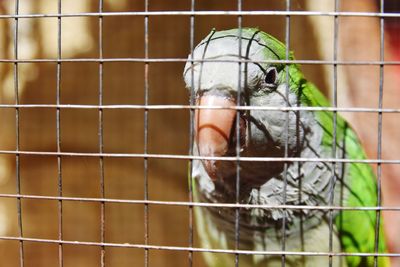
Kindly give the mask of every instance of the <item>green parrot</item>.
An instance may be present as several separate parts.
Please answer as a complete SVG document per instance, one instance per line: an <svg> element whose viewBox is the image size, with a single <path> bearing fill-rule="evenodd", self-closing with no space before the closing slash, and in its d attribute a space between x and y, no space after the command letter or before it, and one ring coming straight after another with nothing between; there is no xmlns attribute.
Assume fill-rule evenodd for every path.
<svg viewBox="0 0 400 267"><path fill-rule="evenodd" d="M329 107L329 102L316 87L305 79L298 65L293 63L285 64L278 61L286 59L286 46L274 37L255 28L244 28L221 31L214 30L200 42L189 57L183 73L185 82L196 105L220 107L196 109L194 113L194 135L193 154L199 156L193 163L189 175L193 189L194 201L209 203L226 203L257 204L257 207L229 207L195 206L196 226L202 249L236 249L263 252L255 254L242 254L238 256L239 266L282 266L282 254L267 252L282 251L283 240L288 254L284 258L285 266L345 266L349 267L374 266L374 257L362 255L319 255L289 254L293 252L374 253L377 217L374 210L283 209L266 207L273 205L295 205L355 207L377 207L377 186L374 172L368 164L342 161L336 162L319 161L314 159L332 158L362 160L366 158L357 136L345 120L331 111L321 109L317 111L301 107ZM207 266L235 266L235 254L228 253L203 252ZM271 160L215 160L209 157L238 157L237 152L241 158L249 157L266 158ZM380 226L377 252L386 252L383 230ZM313 160L272 161L273 157L305 158ZM389 267L388 257L377 257L378 266ZM297 107L297 110L277 110L281 107ZM257 108L236 110L237 105ZM295 59L290 51L288 59Z"/></svg>

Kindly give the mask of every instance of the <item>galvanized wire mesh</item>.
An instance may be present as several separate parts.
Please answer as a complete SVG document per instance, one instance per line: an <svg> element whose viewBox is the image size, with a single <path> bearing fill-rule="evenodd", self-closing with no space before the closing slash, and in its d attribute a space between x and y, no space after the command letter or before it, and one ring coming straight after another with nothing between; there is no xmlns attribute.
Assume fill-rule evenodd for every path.
<svg viewBox="0 0 400 267"><path fill-rule="evenodd" d="M370 210L377 211L376 233L379 234L380 214L385 211L400 212L400 205L384 207L381 203L382 164L400 164L400 157L382 158L382 134L384 114L399 115L400 107L383 107L385 74L383 69L388 66L400 66L400 60L385 60L385 42L384 27L386 18L400 18L400 13L384 13L384 0L380 1L378 11L340 11L340 0L334 0L334 11L296 11L291 0L282 1L284 8L280 10L244 10L245 0L232 1L232 7L227 10L197 10L198 1L188 1L187 10L151 10L153 0L144 0L141 10L106 11L103 1L99 0L92 11L74 12L64 12L62 0L57 0L57 12L45 13L35 12L21 13L21 0L14 0L12 9L0 15L0 20L7 22L11 28L9 38L12 43L12 57L0 58L0 64L12 66L13 101L1 100L0 109L13 113L14 121L2 127L12 128L13 140L0 147L0 155L13 159L14 163L6 162L13 166L15 190L4 189L0 193L1 200L10 199L16 207L11 227L15 231L5 231L0 236L3 246L2 250L7 251L7 242L18 242L18 253L10 252L10 257L18 257L8 260L17 266L34 266L35 261L26 250L36 251L29 246L35 243L57 246L57 254L32 256L43 266L51 265L55 261L39 261L39 257L56 259L58 266L69 266L78 263L72 261L74 252L64 252L74 246L78 251L86 246L95 247L98 260L81 263L85 266L124 266L136 262L150 267L161 254L152 255L153 251L185 252L178 262L164 262L164 266L176 265L183 266L202 266L200 252L229 253L237 256L231 266L240 266L240 255L280 255L284 267L287 255L328 256L332 265L332 257L342 257L350 255L400 257L399 251L362 253L334 252L332 248L332 212L336 210ZM283 37L287 47L286 59L278 62L320 67L324 65L332 68L332 108L284 107L279 108L238 106L233 108L239 112L243 110L279 110L284 112L306 110L315 112L327 110L335 113L366 113L377 116L377 154L373 157L357 160L337 158L334 148L331 158L307 158L289 157L287 151L284 157L277 158L253 157L241 157L239 149L236 157L202 157L194 155L192 148L194 140L194 110L211 108L196 105L193 95L188 103L151 103L151 95L159 94L162 100L163 89L155 88L150 84L158 77L150 76L153 66L160 65L161 70L168 68L169 64L178 64L182 71L184 62L200 62L184 57L193 51L197 41L203 37L198 34L196 28L198 19L216 17L221 20L232 19L236 22L228 25L240 29L248 25L243 21L248 17L260 19L283 19ZM186 176L175 178L184 190L182 199L173 201L155 197L151 199L151 167L155 160L172 160L161 166L173 169L175 161L189 163L189 171L192 167L192 160L207 159L229 161L268 161L285 163L314 161L332 164L357 162L376 165L378 190L378 207L349 207L333 206L333 199L329 206L267 205L240 204L238 194L235 203L211 203L193 202L193 186L190 179L188 189ZM285 237L282 241L281 251L256 251L240 249L239 208L258 208L270 209L291 209L326 210L330 212L330 251L324 252L303 251L298 252L285 250ZM333 54L326 59L307 59L289 60L289 52L292 48L291 42L293 17L307 18L312 16L333 18ZM379 20L380 35L379 39L380 53L378 60L343 60L338 57L339 18L373 18ZM236 210L235 249L213 249L201 247L196 240L193 206L231 208ZM377 107L343 107L338 104L338 68L343 66L367 66L379 68L379 97ZM142 20L143 38L133 42L142 42L143 56L107 56L106 50L110 49L109 38L104 29L107 19L133 18ZM32 58L20 57L20 21L56 19L55 57L45 57L45 52ZM187 132L177 137L185 137L185 153L173 152L158 152L151 143L155 129L151 129L153 112L175 112L185 112L186 122L182 122ZM174 42L185 42L187 49L179 56L151 56L151 24L153 19L166 19L170 17L184 17L188 23L178 26L188 28L185 40L175 39ZM123 103L107 100L107 91L118 90L110 82L106 83L107 67L112 64L139 64L142 71L141 86L134 85L134 90L143 92L141 103ZM63 57L63 20L76 18L91 19L95 21L97 51L89 57L78 53L75 57ZM143 134L138 145L141 149L122 152L116 147L107 147L107 134L111 135L107 127L107 112L140 112L141 116L132 116L142 120L132 124ZM185 245L174 245L169 242L152 242L151 238L156 235L152 230L151 224L163 224L151 220L154 205L160 209L173 206L184 208L186 227L180 233L187 241ZM93 112L91 119L95 121L96 144L96 150L77 147L63 148L63 114L70 111L78 113ZM141 197L121 195L107 187L107 180L117 178L107 178L107 167L113 164L113 160L123 159L140 160L135 168L142 168L141 175L133 178L142 180ZM93 64L95 69L90 72L91 78L97 80L95 101L79 102L81 91L76 94L77 101L63 101L64 79L63 73L68 64L75 64L78 68L83 64ZM31 100L22 96L34 88L26 88L21 94L21 68L23 64L50 65L56 70L45 74L55 76L53 87L55 94L51 101ZM25 167L22 162L30 157L35 157L39 163L53 157L56 161L55 176L57 189L51 193L37 193L29 188L28 183L23 187L22 172ZM30 135L36 128L21 128L21 116L37 110L51 111L55 124L55 147L28 146L25 142L35 142L25 138L21 146L21 135ZM65 166L70 158L81 160L96 159L97 169L95 176L89 178L98 190L95 197L79 193L74 194L74 189L65 190ZM64 232L71 227L77 231L65 217L65 206L71 202L77 205L93 202L98 208L88 226L95 224L99 236L94 240L72 238ZM57 235L32 235L24 229L29 226L35 228L34 220L25 220L25 211L31 209L24 205L25 201L48 201L56 204ZM116 219L108 219L109 214L113 214L113 204L139 205L142 210L142 218L135 217L133 227L141 223L142 241L134 242L120 238L120 242L112 241L113 227L118 228L124 219L124 213ZM111 248L137 249L143 252L140 259L137 253L131 261L118 262ZM162 230L168 231L181 225L169 225ZM175 82L181 80L181 72L176 72ZM334 115L334 138L336 134L336 115ZM237 163L237 182L240 178L240 169ZM249 60L234 60L240 65ZM168 49L173 43L157 49ZM169 29L165 34L173 34L174 29ZM181 170L176 173L181 176L186 172ZM158 174L159 179L163 179L161 170ZM182 83L180 88L173 89L184 91ZM164 139L160 133L155 138ZM122 253L130 255L131 249ZM81 180L79 186L87 186ZM138 30L135 24L131 31ZM285 222L281 230L285 233ZM171 218L178 215L171 212ZM171 140L161 140L158 144ZM227 107L212 107L218 109ZM122 30L116 26L115 30Z"/></svg>

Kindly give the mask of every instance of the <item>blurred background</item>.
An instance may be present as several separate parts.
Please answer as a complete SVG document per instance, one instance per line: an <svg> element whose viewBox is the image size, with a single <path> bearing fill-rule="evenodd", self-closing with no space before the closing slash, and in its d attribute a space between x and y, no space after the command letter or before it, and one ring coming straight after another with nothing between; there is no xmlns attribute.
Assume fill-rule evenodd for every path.
<svg viewBox="0 0 400 267"><path fill-rule="evenodd" d="M60 152L105 153L145 153L145 111L141 109L104 109L101 114L98 108L61 108L58 115L56 107L22 107L17 109L6 104L57 104L58 90L60 104L99 105L100 101L105 105L144 105L148 87L148 103L152 105L188 104L188 95L182 77L184 62L150 62L146 72L145 62L117 60L101 64L95 60L82 60L57 64L53 59L98 59L102 53L104 59L145 58L145 16L115 15L102 17L102 35L99 35L99 16L73 16L61 18L61 38L59 44L59 19L55 17L35 17L14 19L6 16L0 17L0 195L0 237L19 237L22 228L22 236L28 238L58 240L61 226L62 240L95 242L145 244L145 206L140 204L68 201L7 197L15 194L85 198L106 198L128 200L144 200L147 187L149 200L172 201L188 201L187 160L149 159L146 173L144 158L120 157L88 157L41 155L37 153L16 155L7 151ZM380 61L380 17L290 16L290 48L299 60L334 60L335 24L338 28L337 59L347 61ZM378 107L380 65L337 65L337 81L333 81L333 65L310 64L301 66L307 78L312 81L331 99L335 82L337 83L338 107ZM189 110L148 110L147 152L151 154L168 154L187 155L189 148ZM179 15L150 15L148 19L148 57L156 59L186 58L190 51L190 17ZM189 246L189 207L162 205L148 205L148 243L152 245L179 246ZM63 244L63 266L101 266L102 250L106 266L144 266L145 255L144 249L108 247ZM104 12L145 11L145 1L113 0L61 0L61 14L99 12L101 3ZM358 132L370 159L377 159L378 127L378 113L343 113ZM55 243L23 241L24 266L59 266L59 245ZM382 128L382 158L400 160L400 142L399 113L384 113ZM400 207L400 165L384 164L381 177L384 206ZM383 69L383 108L400 108L400 65L385 65ZM221 16L203 15L194 17L194 44L199 43L213 27L219 30L238 27L237 16ZM258 27L285 42L286 16L256 16L244 15L242 27ZM398 61L400 57L400 23L398 18L384 18L384 61ZM188 266L188 251L150 250L148 266ZM400 253L400 211L384 211L385 228L391 252ZM58 14L58 0L19 0L18 14ZM20 266L20 241L0 238L0 266ZM335 0L291 0L290 11L335 11ZM377 12L381 8L378 0L340 0L338 11ZM190 11L191 0L149 0L148 11ZM195 0L195 11L237 10L237 0ZM261 1L255 0L242 0L242 10L286 10L286 0ZM0 15L16 14L15 0L0 0ZM385 0L385 12L400 12L399 2ZM201 255L194 252L194 266L204 266ZM15 58L28 60L28 62L13 64ZM399 259L393 258L394 266L400 266ZM58 218L62 207L62 225ZM104 214L104 232L100 225ZM14 35L18 23L17 43ZM30 59L52 59L38 62ZM147 172L148 184L143 181ZM56 124L59 115L59 132ZM20 219L18 215L19 204L21 209ZM102 68L102 80L99 72Z"/></svg>

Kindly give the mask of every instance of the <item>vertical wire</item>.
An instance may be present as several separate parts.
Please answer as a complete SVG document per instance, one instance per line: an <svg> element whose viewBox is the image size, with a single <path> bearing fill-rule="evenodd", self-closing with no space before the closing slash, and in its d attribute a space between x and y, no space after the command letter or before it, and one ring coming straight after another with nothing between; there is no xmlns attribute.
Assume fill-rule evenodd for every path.
<svg viewBox="0 0 400 267"><path fill-rule="evenodd" d="M57 105L56 114L56 138L57 152L61 152L61 140L60 117L60 108L58 107L60 104L61 82L61 64L60 60L62 56L61 37L61 14L62 8L61 1L63 0L58 0L58 13L59 15L57 19L58 24L57 43L57 57L58 61L57 63L57 67L56 95L56 101ZM60 241L63 240L63 210L62 201L61 198L58 202L58 237ZM57 158L58 187L58 195L62 198L62 159L60 155L58 155ZM58 246L59 260L59 266L62 267L63 265L63 244L60 242Z"/></svg>
<svg viewBox="0 0 400 267"><path fill-rule="evenodd" d="M240 204L240 152L241 148L240 143L240 112L238 109L236 112L236 146L236 194L235 198L236 204ZM235 250L240 250L240 208L235 208ZM238 51L239 59L243 58L242 57L242 15L238 15L237 19L238 29L238 34L239 40ZM241 83L242 81L241 76L241 72L242 64L239 60L238 65L238 81L237 102L237 106L240 106L241 102L241 97L242 89ZM239 254L235 252L235 267L239 267ZM237 0L237 9L239 12L242 11L242 0Z"/></svg>
<svg viewBox="0 0 400 267"><path fill-rule="evenodd" d="M17 105L19 104L19 100L18 67L18 17L14 17L14 57L16 61L14 64L14 84L15 104ZM19 120L20 115L19 108L17 107L15 108L16 138L16 151L20 151L20 118ZM21 194L20 166L20 156L17 152L16 157L16 188L17 196ZM18 226L19 235L22 239L23 236L22 211L21 198L18 196L17 201ZM24 245L23 240L19 240L20 267L24 267ZM15 0L15 15L19 15L19 0Z"/></svg>
<svg viewBox="0 0 400 267"><path fill-rule="evenodd" d="M99 144L99 153L102 154L104 150L104 141L103 136L104 128L104 118L103 109L99 107L98 114L98 122L99 126L98 130ZM104 159L101 155L99 158L100 184L100 194L102 199L106 198L105 197L105 184L104 163ZM101 210L100 213L100 237L101 243L105 243L105 212L106 206L103 200L100 205ZM104 69L103 68L104 66L101 60L99 62L99 97L98 101L100 106L104 105L103 104L103 79L104 75L103 73ZM100 15L98 19L99 19L99 29L98 27L99 33L98 41L99 49L99 59L104 59L103 58L103 16ZM101 246L100 264L103 267L105 266L105 257L106 251L105 246ZM99 13L103 13L103 0L99 0Z"/></svg>
<svg viewBox="0 0 400 267"><path fill-rule="evenodd" d="M194 138L194 116L195 110L191 107L190 111L189 140L189 155L192 156L194 151L193 152ZM189 202L193 202L193 184L192 177L193 165L193 161L194 160L190 159L188 169L189 169L188 186ZM195 19L194 15L190 15L190 49L191 59L193 60L194 54L193 56L194 46L194 27ZM193 207L191 204L189 207L189 247L192 248L194 243L193 236ZM190 69L191 71L191 87L190 85L191 90L194 90L194 73L193 62L192 60ZM189 267L193 266L193 251L188 251L188 263ZM195 104L195 96L194 92L190 92L190 106L193 107ZM195 11L195 0L191 0L191 11Z"/></svg>
<svg viewBox="0 0 400 267"><path fill-rule="evenodd" d="M144 65L144 103L145 107L144 112L144 154L148 154L148 123L149 111L147 107L148 103L149 93L149 62L146 61ZM144 18L144 53L145 59L149 59L149 28L148 30L149 18L147 14ZM144 205L144 237L145 245L149 245L149 206L146 202ZM147 202L148 198L148 158L144 157L144 198ZM145 247L144 254L144 266L147 267L149 266L149 249ZM145 12L148 12L149 8L149 0L144 1L145 8Z"/></svg>
<svg viewBox="0 0 400 267"><path fill-rule="evenodd" d="M378 161L377 166L377 206L378 208L376 213L375 236L374 244L375 248L375 253L379 253L379 237L380 233L381 213L380 206L381 208L381 183L382 167L380 161L382 157L382 117L383 115L381 110L383 106L383 95L384 65L382 62L379 67L379 93L378 106L379 110L378 115L378 132L377 157ZM380 61L383 62L384 60L384 17L380 17ZM384 0L380 0L380 13L383 14L384 12ZM376 254L374 257L374 267L378 267L378 257Z"/></svg>
<svg viewBox="0 0 400 267"><path fill-rule="evenodd" d="M337 67L336 60L337 62L338 42L338 17L336 14L334 17L334 32L333 55L333 61L335 62L333 65L333 86L332 105L335 109L337 106ZM332 148L331 157L337 159L337 152L336 154L337 147L337 111L333 111L332 116L333 129L332 136ZM329 199L329 206L333 206L334 200L335 184L337 179L336 166L336 162L333 161L331 165L332 171L332 176L329 183L330 190ZM329 208L329 218L328 216L329 224L329 238L328 247L329 253L333 253L333 210ZM339 0L335 0L335 12L339 12ZM329 254L329 267L333 266L333 256Z"/></svg>
<svg viewBox="0 0 400 267"><path fill-rule="evenodd" d="M285 45L286 43L285 59L289 61L290 45L290 15L287 15L285 22ZM281 250L284 251L286 250L286 209L282 209L283 214L282 221L282 226L281 231L282 235L281 246ZM285 138L284 157L287 158L288 156L288 150L289 128L289 111L286 111L285 125L285 129L284 129L286 137ZM283 205L286 205L287 197L287 182L288 166L288 162L284 162L284 173L283 177L284 181L283 190ZM285 66L286 77L285 75L286 81L285 95L286 101L286 107L290 106L289 99L289 77L290 73L289 72L289 66L287 63ZM286 266L286 255L282 253L281 258L281 266L284 267ZM291 0L286 0L286 11L291 11Z"/></svg>

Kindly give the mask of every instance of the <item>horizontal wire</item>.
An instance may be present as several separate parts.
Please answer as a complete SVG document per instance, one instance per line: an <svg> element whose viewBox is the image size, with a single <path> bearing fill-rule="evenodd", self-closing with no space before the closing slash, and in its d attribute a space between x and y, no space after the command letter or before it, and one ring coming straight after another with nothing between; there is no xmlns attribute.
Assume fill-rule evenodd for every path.
<svg viewBox="0 0 400 267"><path fill-rule="evenodd" d="M246 59L205 59L171 58L143 58L126 57L122 58L61 58L59 59L55 58L19 59L0 59L0 63L49 63L106 63L121 62L144 63L165 63L188 62L199 63L203 62L240 63L278 63L283 64L322 65L400 65L400 61L384 61L374 60L368 61L364 60L351 61L329 60L284 60L286 59L278 60L257 60L257 61Z"/></svg>
<svg viewBox="0 0 400 267"><path fill-rule="evenodd" d="M151 105L129 104L101 105L81 104L0 104L0 108L19 108L23 109L38 108L70 109L111 109L109 110L116 109L153 110L185 110L208 109L215 109L247 110L284 111L312 111L317 112L321 111L338 112L360 112L379 113L377 112L386 113L400 113L400 108L351 108L329 107L308 107L304 106L282 107L254 106L236 106L228 107L224 106L186 105Z"/></svg>
<svg viewBox="0 0 400 267"><path fill-rule="evenodd" d="M332 16L353 17L377 17L379 18L400 17L400 13L363 12L338 12L316 11L233 11L225 11L219 10L217 11L139 11L117 12L88 12L66 13L59 14L55 13L18 14L6 14L0 15L0 19L38 18L54 18L77 17L102 17L125 16L222 16L220 15L229 16L302 16L327 16L334 17Z"/></svg>
<svg viewBox="0 0 400 267"><path fill-rule="evenodd" d="M0 154L17 155L55 156L82 157L96 157L119 158L142 158L165 159L188 160L200 160L227 161L258 162L319 162L328 163L332 162L339 163L353 163L376 164L400 164L400 159L354 159L332 158L313 158L291 157L234 157L198 156L190 155L168 154L140 153L114 153L82 152L60 152L44 151L0 150Z"/></svg>
<svg viewBox="0 0 400 267"><path fill-rule="evenodd" d="M311 205L267 204L254 204L232 203L216 203L200 202L178 201L147 200L141 199L140 200L134 199L97 198L83 197L50 196L42 195L14 194L9 194L1 193L0 198L32 199L36 200L63 201L79 202L112 203L116 204L157 205L175 206L196 207L228 208L236 209L239 208L251 209L258 208L273 210L279 209L300 210L319 210L324 211L328 210L345 211L400 211L400 206L370 206L372 207L364 206L355 206L351 207L347 206L321 206Z"/></svg>
<svg viewBox="0 0 400 267"><path fill-rule="evenodd" d="M90 246L113 247L124 248L145 249L160 250L181 251L204 252L247 255L284 255L307 256L336 256L340 257L351 256L370 257L374 256L381 257L400 257L400 253L372 253L350 252L321 252L309 251L305 252L293 251L266 251L246 250L224 249L216 249L200 248L196 247L156 245L151 245L128 243L116 243L102 242L80 241L59 240L53 239L32 238L24 237L0 236L0 240L2 240L32 242L49 243L60 244L75 245Z"/></svg>

